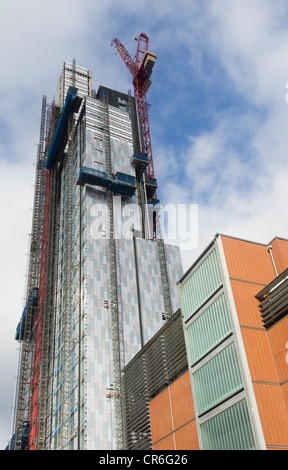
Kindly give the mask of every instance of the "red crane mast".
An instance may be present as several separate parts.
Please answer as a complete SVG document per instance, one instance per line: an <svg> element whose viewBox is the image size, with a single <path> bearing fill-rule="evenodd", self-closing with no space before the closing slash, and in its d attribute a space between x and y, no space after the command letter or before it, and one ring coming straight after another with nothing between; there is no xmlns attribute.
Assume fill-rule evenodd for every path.
<svg viewBox="0 0 288 470"><path fill-rule="evenodd" d="M133 60L123 44L118 39L114 38L111 44L115 46L120 55L133 77L134 95L136 101L138 112L142 127L143 143L143 150L147 155L149 163L147 169L147 178L155 178L152 151L151 139L148 112L148 107L146 93L151 83L150 78L154 64L157 56L149 51L149 39L145 33L141 33L138 38L137 51L134 60Z"/></svg>

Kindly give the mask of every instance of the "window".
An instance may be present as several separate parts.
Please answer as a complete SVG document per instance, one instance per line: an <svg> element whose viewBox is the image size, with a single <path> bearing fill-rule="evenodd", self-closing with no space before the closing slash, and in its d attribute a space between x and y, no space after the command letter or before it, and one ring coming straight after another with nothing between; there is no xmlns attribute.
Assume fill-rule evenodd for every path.
<svg viewBox="0 0 288 470"><path fill-rule="evenodd" d="M203 446L203 450L255 450L255 445L253 436L247 407L246 400L242 400L203 423L200 428Z"/></svg>

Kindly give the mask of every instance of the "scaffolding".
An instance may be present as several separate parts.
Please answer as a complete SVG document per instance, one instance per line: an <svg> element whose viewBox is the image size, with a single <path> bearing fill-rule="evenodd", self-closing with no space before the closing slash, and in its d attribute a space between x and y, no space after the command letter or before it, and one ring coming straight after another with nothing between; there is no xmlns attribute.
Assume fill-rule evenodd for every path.
<svg viewBox="0 0 288 470"><path fill-rule="evenodd" d="M43 225L45 198L45 172L42 165L44 161L44 145L46 121L47 100L46 96L43 96L42 103L40 132L40 136L37 155L35 180L34 203L30 244L29 263L27 284L25 326L23 336L19 338L21 340L20 353L20 361L16 402L15 435L15 450L21 450L24 430L27 435L27 425L30 426L32 395L32 384L34 372L34 356L32 336L34 323L39 311L39 300L37 306L33 305L33 293L39 288L40 274L41 244Z"/></svg>
<svg viewBox="0 0 288 470"><path fill-rule="evenodd" d="M48 409L50 401L51 381L51 364L53 364L53 324L55 312L55 301L54 297L55 285L55 263L57 263L57 256L55 256L55 243L57 243L57 231L55 227L56 201L56 193L57 179L55 170L49 171L44 167L44 158L41 163L43 175L43 182L42 189L44 196L44 206L41 220L41 239L39 243L41 251L39 259L39 289L38 312L33 327L34 351L34 358L31 379L32 396L31 397L31 408L29 442L29 450L44 450L49 446L47 442L47 429L48 417L51 413ZM46 158L55 129L58 118L58 111L53 101L51 106L47 106L46 117L46 129L44 157Z"/></svg>
<svg viewBox="0 0 288 470"><path fill-rule="evenodd" d="M64 372L61 442L61 448L68 448L69 444L70 428L68 422L69 415L70 339L71 297L72 258L71 251L72 238L73 192L72 182L73 170L73 113L78 111L81 101L77 96L77 89L70 87L62 114L55 104L47 105L46 95L42 100L40 135L37 155L34 199L27 285L26 305L16 332L16 338L20 343L19 372L15 402L15 411L13 446L14 450L22 450L24 445L31 450L43 450L51 447L52 403L55 317L57 301L59 225L59 175L65 147L69 137L67 165L67 180L66 191L67 195L66 272L66 302L64 326L64 355L63 368Z"/></svg>
<svg viewBox="0 0 288 470"><path fill-rule="evenodd" d="M43 223L42 234L42 245L40 265L39 295L38 306L38 314L35 320L35 335L34 358L32 377L32 389L31 412L30 426L29 447L32 451L37 448L37 442L38 432L40 429L42 435L42 422L39 427L39 408L41 408L39 405L40 394L43 394L40 382L42 379L42 374L41 367L43 355L42 342L45 341L43 334L44 306L44 302L46 282L46 273L47 253L49 218L49 204L50 182L50 176L48 172L45 173L45 199Z"/></svg>
<svg viewBox="0 0 288 470"><path fill-rule="evenodd" d="M70 115L68 126L68 150L66 162L66 183L65 187L66 193L66 220L65 261L65 303L63 323L63 370L62 393L62 407L61 430L61 450L65 450L69 449L70 441L70 425L69 421L70 405L71 379L71 324L72 302L72 278L73 272L72 257L73 235L73 142L74 120L73 115Z"/></svg>

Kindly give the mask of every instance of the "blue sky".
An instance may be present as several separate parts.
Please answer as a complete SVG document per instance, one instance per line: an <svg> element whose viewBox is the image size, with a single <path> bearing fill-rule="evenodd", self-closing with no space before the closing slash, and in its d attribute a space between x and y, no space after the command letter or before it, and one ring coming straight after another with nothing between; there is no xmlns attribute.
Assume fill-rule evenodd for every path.
<svg viewBox="0 0 288 470"><path fill-rule="evenodd" d="M288 74L288 6L286 0L148 0L144 2L105 0L60 1L24 0L0 0L1 73L0 78L0 191L1 229L0 312L2 321L1 342L0 448L4 447L9 438L17 360L17 344L14 340L14 333L24 302L28 241L31 223L36 147L39 137L39 124L42 96L46 94L49 102L53 100L63 61L71 61L75 57L78 64L93 71L94 89L101 84L125 92L133 88L130 74L110 43L113 36L121 40L134 58L137 43L132 40L144 31L150 38L150 49L158 55L148 95L154 164L162 203L199 204L198 247L183 254L184 268L188 267L218 232L267 243L276 235L288 238L287 206L288 146L288 105L286 101Z"/></svg>

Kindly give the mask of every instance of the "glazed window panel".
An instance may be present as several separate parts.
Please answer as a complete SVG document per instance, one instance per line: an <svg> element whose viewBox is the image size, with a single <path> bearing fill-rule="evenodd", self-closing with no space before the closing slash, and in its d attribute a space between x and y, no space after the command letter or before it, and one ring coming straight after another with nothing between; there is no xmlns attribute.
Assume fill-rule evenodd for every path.
<svg viewBox="0 0 288 470"><path fill-rule="evenodd" d="M200 427L203 446L203 450L255 450L255 442L253 436L252 429L247 407L246 400L241 400L241 401L230 407L203 423Z"/></svg>
<svg viewBox="0 0 288 470"><path fill-rule="evenodd" d="M191 362L193 365L215 347L229 335L232 333L231 325L227 306L224 294L221 294L201 315L192 322L187 329L187 339Z"/></svg>
<svg viewBox="0 0 288 470"><path fill-rule="evenodd" d="M218 289L222 284L220 272L217 259L216 250L214 249L194 271L183 284L181 288L181 293L184 317L185 321L193 315Z"/></svg>
<svg viewBox="0 0 288 470"><path fill-rule="evenodd" d="M202 414L228 398L237 392L243 389L242 380L234 343L232 343L226 347L196 371L193 375L194 379L197 408L198 415Z"/></svg>

